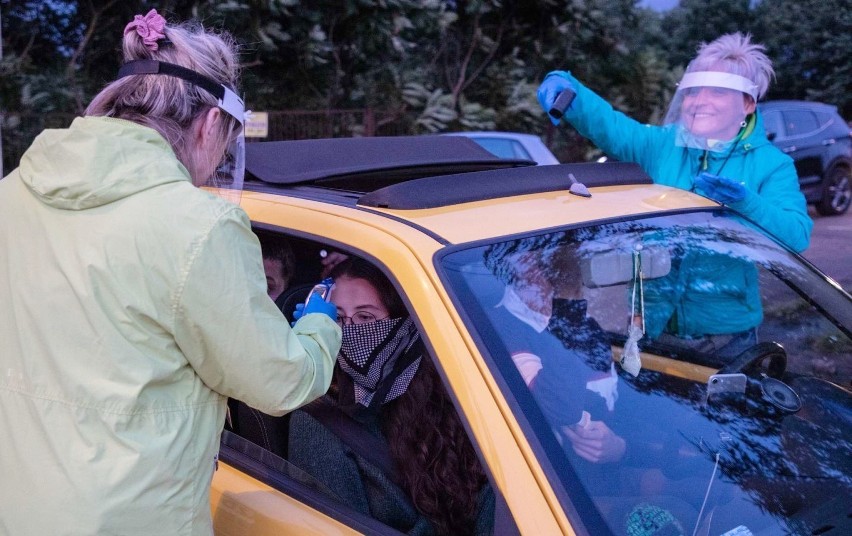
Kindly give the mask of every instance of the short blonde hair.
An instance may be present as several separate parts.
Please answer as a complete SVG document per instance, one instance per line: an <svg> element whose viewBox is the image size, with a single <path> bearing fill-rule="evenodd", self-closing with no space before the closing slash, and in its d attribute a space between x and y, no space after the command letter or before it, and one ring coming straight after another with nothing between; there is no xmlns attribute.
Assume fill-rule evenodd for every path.
<svg viewBox="0 0 852 536"><path fill-rule="evenodd" d="M194 122L211 108L217 106L217 98L205 90L187 81L173 76L152 74L123 77L107 85L91 102L84 113L88 116L104 116L120 118L150 127L159 132L171 145L178 159L193 172L195 152L187 143L189 130ZM125 33L122 47L124 61L151 59L183 66L222 84L238 94L239 68L235 41L228 33L208 31L198 23L186 22L173 25L167 24L164 30L165 38L159 40L155 51L145 45L137 32L133 31ZM239 123L227 114L222 114L222 143L224 147Z"/></svg>
<svg viewBox="0 0 852 536"><path fill-rule="evenodd" d="M765 48L762 44L751 43L751 35L737 32L723 35L710 43L703 43L699 46L697 55L687 67L686 72L703 71L722 71L742 76L752 81L757 87L757 95L758 99L762 98L768 89L771 79L775 75L771 60L764 53Z"/></svg>

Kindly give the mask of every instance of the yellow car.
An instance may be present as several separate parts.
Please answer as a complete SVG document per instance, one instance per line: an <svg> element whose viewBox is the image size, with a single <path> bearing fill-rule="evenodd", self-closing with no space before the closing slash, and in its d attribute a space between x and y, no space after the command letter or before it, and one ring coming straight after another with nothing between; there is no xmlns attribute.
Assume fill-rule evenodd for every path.
<svg viewBox="0 0 852 536"><path fill-rule="evenodd" d="M248 143L248 178L240 200L262 240L284 240L295 257L295 272L279 303L286 317L321 277L323 258L338 254L365 259L384 273L404 300L484 472L490 495L485 523L472 532L500 534L741 535L852 533L852 298L824 274L735 213L693 193L654 184L637 166L621 163L532 166L530 162L497 159L466 138L427 136ZM434 534L434 525L390 525L381 509L340 498L347 494L295 462L287 444L291 417L273 418L233 402L211 495L214 524L217 535ZM354 443L347 452L358 464L372 455Z"/></svg>

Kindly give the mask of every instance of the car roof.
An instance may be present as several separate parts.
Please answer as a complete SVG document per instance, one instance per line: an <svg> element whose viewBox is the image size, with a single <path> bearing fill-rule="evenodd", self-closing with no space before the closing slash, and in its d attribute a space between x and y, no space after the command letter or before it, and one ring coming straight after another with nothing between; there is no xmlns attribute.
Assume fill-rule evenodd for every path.
<svg viewBox="0 0 852 536"><path fill-rule="evenodd" d="M425 233L443 244L455 244L583 222L624 217L636 214L682 210L717 205L692 193L654 184L638 165L621 162L560 164L551 166L532 166L526 161L513 162L481 154L480 146L450 147L450 153L422 154L421 150L435 150L435 136L409 136L388 143L388 138L345 138L333 140L303 140L299 142L256 142L246 146L247 190L279 197L283 196L345 207L362 213L365 220L379 215ZM316 158L334 149L342 156L357 148L365 151L352 165L348 175L341 163L305 159L304 154ZM300 160L304 167L288 173L284 163L296 149L304 151ZM583 185L572 193L574 183ZM351 212L348 217L361 218Z"/></svg>
<svg viewBox="0 0 852 536"><path fill-rule="evenodd" d="M652 180L634 163L614 162L605 166L595 163L580 163L555 166L538 166L519 173L514 169L500 169L471 173L430 177L398 183L364 194L357 203L363 206L404 210L433 208L477 201L537 193L569 190L574 180L586 187L631 184L651 184Z"/></svg>
<svg viewBox="0 0 852 536"><path fill-rule="evenodd" d="M774 100L772 101L765 101L758 104L761 109L790 109L795 108L815 110L822 110L836 113L837 107L831 104L813 101L793 100Z"/></svg>
<svg viewBox="0 0 852 536"><path fill-rule="evenodd" d="M484 137L508 139L521 139L536 140L540 141L540 137L534 134L514 132L500 131L461 131L459 132L450 132L442 133L442 135L449 136L474 137Z"/></svg>

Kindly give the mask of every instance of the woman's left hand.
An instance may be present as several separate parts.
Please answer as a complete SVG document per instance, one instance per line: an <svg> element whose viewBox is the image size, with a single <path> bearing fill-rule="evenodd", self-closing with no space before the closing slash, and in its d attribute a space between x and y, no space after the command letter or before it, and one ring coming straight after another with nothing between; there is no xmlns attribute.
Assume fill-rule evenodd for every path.
<svg viewBox="0 0 852 536"><path fill-rule="evenodd" d="M707 197L724 204L728 204L743 200L746 196L748 191L743 183L735 180L703 172L695 178L694 182L695 186L703 192Z"/></svg>

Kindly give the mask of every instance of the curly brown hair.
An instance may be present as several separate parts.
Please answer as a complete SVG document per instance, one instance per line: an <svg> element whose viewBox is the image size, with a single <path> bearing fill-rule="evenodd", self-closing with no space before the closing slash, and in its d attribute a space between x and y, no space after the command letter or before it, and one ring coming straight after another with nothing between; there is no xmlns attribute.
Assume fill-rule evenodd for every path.
<svg viewBox="0 0 852 536"><path fill-rule="evenodd" d="M473 447L430 357L424 353L417 372L405 393L398 398L381 407L380 421L401 486L417 510L434 524L439 534L465 534L473 532L476 520L478 496L487 480ZM334 278L346 277L365 280L375 288L383 304L394 319L408 315L405 305L391 283L379 268L360 258L351 257L336 266L330 274Z"/></svg>
<svg viewBox="0 0 852 536"><path fill-rule="evenodd" d="M434 524L439 534L470 534L475 526L479 493L486 482L486 477L471 443L436 371L428 356L424 355L417 373L406 392L383 408L382 429L388 441L392 458L402 485L417 510Z"/></svg>

